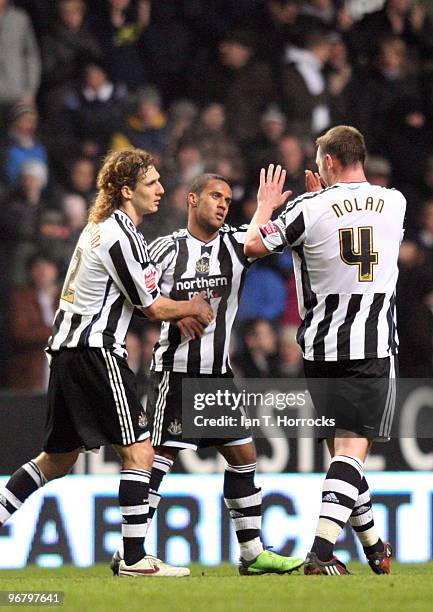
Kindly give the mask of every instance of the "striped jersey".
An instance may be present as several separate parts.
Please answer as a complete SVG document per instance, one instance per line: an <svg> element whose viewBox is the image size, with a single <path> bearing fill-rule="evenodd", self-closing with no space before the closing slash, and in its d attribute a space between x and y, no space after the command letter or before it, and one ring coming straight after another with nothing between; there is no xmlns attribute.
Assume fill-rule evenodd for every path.
<svg viewBox="0 0 433 612"><path fill-rule="evenodd" d="M281 251L288 246L292 246L300 317L302 321L297 337L306 360L329 361L387 357L396 353L398 345L395 310L395 291L398 274L397 260L403 233L406 200L399 191L372 185L367 182L338 183L319 192L305 194L288 203L283 213L275 220L260 227L259 231L264 244L269 251Z"/></svg>
<svg viewBox="0 0 433 612"><path fill-rule="evenodd" d="M156 271L150 262L147 246L144 238L132 221L123 211L117 210L108 219L98 224L90 223L84 228L72 257L61 294L60 304L55 316L52 335L48 342L48 352L66 348L83 347L100 347L109 349L118 355L126 358L125 338L135 307L149 307L160 294L157 284Z"/></svg>
<svg viewBox="0 0 433 612"><path fill-rule="evenodd" d="M247 226L235 228L224 225L212 241L205 243L195 237L186 229L182 229L170 235L156 239L149 246L150 257L158 273L160 292L165 296L177 300L188 300L201 291L205 291L214 311L215 317L212 323L207 327L201 339L190 340L182 335L176 325L168 322L162 322L160 338L154 348L151 370L160 371L166 370L193 374L223 374L230 372L229 351L230 335L238 307L239 298L249 261L242 252Z"/></svg>

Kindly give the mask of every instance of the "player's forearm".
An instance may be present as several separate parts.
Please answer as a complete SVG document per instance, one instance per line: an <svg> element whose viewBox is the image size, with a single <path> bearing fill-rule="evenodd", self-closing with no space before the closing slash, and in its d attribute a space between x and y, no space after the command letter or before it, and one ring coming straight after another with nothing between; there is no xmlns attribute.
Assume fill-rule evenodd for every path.
<svg viewBox="0 0 433 612"><path fill-rule="evenodd" d="M251 220L245 237L244 250L245 255L249 257L262 257L270 253L269 252L264 245L259 233L259 226L267 223L270 219L272 215L272 210L268 207L258 205L258 206Z"/></svg>
<svg viewBox="0 0 433 612"><path fill-rule="evenodd" d="M152 320L159 321L176 321L184 317L197 315L198 313L197 305L193 302L189 301L175 301L160 295L151 306L142 309L146 316Z"/></svg>

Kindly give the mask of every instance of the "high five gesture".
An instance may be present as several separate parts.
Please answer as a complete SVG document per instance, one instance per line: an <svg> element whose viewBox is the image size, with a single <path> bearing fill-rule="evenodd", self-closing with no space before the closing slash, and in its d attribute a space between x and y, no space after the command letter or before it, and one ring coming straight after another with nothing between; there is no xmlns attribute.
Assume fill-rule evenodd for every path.
<svg viewBox="0 0 433 612"><path fill-rule="evenodd" d="M268 167L267 172L263 167L260 172L260 184L257 196L258 208L263 208L270 211L271 213L285 203L286 199L293 193L290 191L283 191L286 175L286 171L279 165L276 166L274 171L274 165L270 164Z"/></svg>
<svg viewBox="0 0 433 612"><path fill-rule="evenodd" d="M270 164L266 171L263 167L260 172L260 182L257 197L257 209L249 225L245 239L245 245L244 249L246 254L255 257L261 257L269 253L261 240L259 232L259 226L268 223L272 216L273 212L285 203L292 193L291 191L283 191L286 175L286 171L279 165Z"/></svg>

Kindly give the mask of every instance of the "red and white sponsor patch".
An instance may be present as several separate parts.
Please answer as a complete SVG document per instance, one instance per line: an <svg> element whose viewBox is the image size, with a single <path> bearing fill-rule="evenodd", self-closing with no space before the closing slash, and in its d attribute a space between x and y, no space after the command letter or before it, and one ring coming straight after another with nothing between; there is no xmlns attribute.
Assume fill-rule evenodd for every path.
<svg viewBox="0 0 433 612"><path fill-rule="evenodd" d="M266 236L279 233L279 230L277 226L271 221L269 221L266 225L262 225L261 228L262 231Z"/></svg>
<svg viewBox="0 0 433 612"><path fill-rule="evenodd" d="M151 292L155 291L156 287L156 272L155 268L149 266L146 271L144 275L146 289L150 292Z"/></svg>

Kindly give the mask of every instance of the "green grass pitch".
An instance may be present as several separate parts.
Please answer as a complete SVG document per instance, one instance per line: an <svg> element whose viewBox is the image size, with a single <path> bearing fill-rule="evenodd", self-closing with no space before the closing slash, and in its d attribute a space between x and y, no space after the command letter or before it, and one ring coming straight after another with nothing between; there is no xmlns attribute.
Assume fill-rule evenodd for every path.
<svg viewBox="0 0 433 612"><path fill-rule="evenodd" d="M426 612L433 609L433 562L412 565L393 563L393 574L389 576L375 576L367 566L354 562L349 566L355 575L342 577L307 577L301 572L283 576L271 575L248 577L238 577L236 567L226 564L215 567L191 565L192 576L188 578L113 578L108 567L100 565L89 568L78 568L67 566L57 569L47 569L28 567L22 570L4 570L0 572L0 591L65 591L64 605L59 609L77 612L132 612L136 611L161 612L220 612L305 612L327 610L331 612L380 612L397 611ZM49 609L32 605L33 610Z"/></svg>

